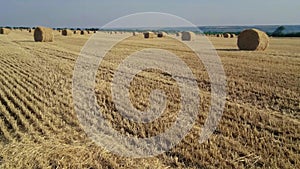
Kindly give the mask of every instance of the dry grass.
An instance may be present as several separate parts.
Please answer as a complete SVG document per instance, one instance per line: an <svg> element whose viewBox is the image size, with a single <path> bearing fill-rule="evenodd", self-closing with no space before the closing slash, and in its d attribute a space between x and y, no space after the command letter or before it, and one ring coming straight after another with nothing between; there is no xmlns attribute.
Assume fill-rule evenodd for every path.
<svg viewBox="0 0 300 169"><path fill-rule="evenodd" d="M155 88L163 89L169 97L167 111L155 124L135 124L123 118L116 110L110 96L111 79L114 71L122 59L132 52L147 47L167 49L181 57L190 67L197 78L201 96L200 113L195 125L188 135L175 148L159 156L145 159L133 159L116 156L95 145L85 134L80 126L73 108L72 95L72 75L78 54L89 36L75 36L64 38L57 34L53 43L34 43L31 35L25 32L12 32L7 36L0 36L0 162L0 168L297 168L300 164L300 109L299 105L300 91L299 85L300 81L300 41L296 38L271 38L270 47L264 52L239 51L236 46L236 39L224 39L209 37L220 55L227 76L228 94L225 111L219 126L210 140L203 144L197 143L210 103L210 86L209 79L204 67L200 62L183 44L168 37L159 40L155 39L144 40L143 37L133 36L113 48L104 59L98 70L96 90L98 104L105 110L104 115L114 128L124 134L142 137L152 136L166 129L174 119L174 113L178 108L178 102L176 94L178 89L170 77L158 71L150 70L144 71L134 78L131 84L130 93L133 104L139 109L147 108L149 92ZM114 35L102 34L109 41Z"/></svg>

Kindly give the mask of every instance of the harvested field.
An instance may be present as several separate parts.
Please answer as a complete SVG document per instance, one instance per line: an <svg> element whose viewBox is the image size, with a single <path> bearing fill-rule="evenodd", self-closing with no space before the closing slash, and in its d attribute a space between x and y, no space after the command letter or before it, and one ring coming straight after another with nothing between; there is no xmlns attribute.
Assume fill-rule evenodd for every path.
<svg viewBox="0 0 300 169"><path fill-rule="evenodd" d="M179 106L176 84L168 75L154 70L143 71L133 79L129 92L134 106L141 110L150 105L148 99L150 91L156 88L164 90L171 100L168 104L167 113L154 124L136 124L123 118L116 110L110 95L110 88L114 71L122 59L131 52L146 47L167 49L182 57L195 73L200 91L201 99L199 117L189 134L176 146L171 150L159 156L142 159L134 159L117 156L96 145L86 135L79 123L73 106L72 89L72 80L75 63L81 49L91 35L63 37L59 34L54 35L55 41L51 43L35 43L31 34L26 31L12 31L9 35L0 37L0 168L196 168L297 168L300 163L300 38L270 38L270 45L266 51L239 51L236 42L237 38L225 38L209 37L217 50L223 64L227 79L227 90L228 94L224 113L219 125L209 141L199 145L198 140L203 125L207 116L210 103L210 84L208 75L200 61L179 42L170 37L145 39L141 36L133 36L114 47L105 57L98 71L95 89L97 96L97 102L104 111L103 115L111 124L113 128L126 135L133 135L139 137L149 137L157 134L168 128L173 121ZM119 34L114 35L97 32L103 35L103 39L108 41L115 36L123 36Z"/></svg>

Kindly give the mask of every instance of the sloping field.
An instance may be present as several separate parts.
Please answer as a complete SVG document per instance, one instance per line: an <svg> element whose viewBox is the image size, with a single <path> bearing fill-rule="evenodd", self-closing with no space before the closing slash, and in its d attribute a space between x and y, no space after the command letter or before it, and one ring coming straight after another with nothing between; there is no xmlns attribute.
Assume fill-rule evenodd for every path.
<svg viewBox="0 0 300 169"><path fill-rule="evenodd" d="M110 122L112 127L125 135L133 135L139 137L150 137L162 132L171 125L175 118L179 105L177 87L173 79L168 75L156 70L146 70L137 75L132 82L129 90L133 105L142 111L149 106L149 92L154 89L161 89L165 91L168 98L166 113L155 122L147 124L136 124L124 118L118 113L110 96L110 88L114 71L122 59L131 52L144 47L160 48L170 50L183 58L191 68L198 80L201 98L199 117L190 133L174 148L170 151L158 156L144 159L134 159L117 156L96 145L86 135L79 123L74 107L72 95L72 79L75 63L81 49L91 35L74 35L70 37L64 37L56 33L54 43L34 43L32 33L14 31L6 36L0 36L0 168L295 168L300 165L300 38L271 38L270 47L265 52L258 52L238 51L236 45L236 39L210 38L216 49L222 61L227 78L227 93L226 104L223 116L217 129L209 140L202 144L197 143L210 105L210 82L204 67L199 60L182 45L170 38L144 40L139 37L132 37L119 44L109 52L100 66L97 75L97 82L95 89L99 106L104 110L104 117ZM105 35L109 42L109 35Z"/></svg>

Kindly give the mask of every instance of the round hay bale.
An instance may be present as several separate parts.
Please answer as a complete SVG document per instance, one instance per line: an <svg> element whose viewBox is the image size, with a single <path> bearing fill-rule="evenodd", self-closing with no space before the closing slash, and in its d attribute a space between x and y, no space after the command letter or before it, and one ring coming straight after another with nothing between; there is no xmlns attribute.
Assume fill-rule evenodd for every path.
<svg viewBox="0 0 300 169"><path fill-rule="evenodd" d="M232 36L228 33L224 33L223 36L225 38L230 38Z"/></svg>
<svg viewBox="0 0 300 169"><path fill-rule="evenodd" d="M89 34L88 33L88 32L84 30L81 30L80 34L83 35Z"/></svg>
<svg viewBox="0 0 300 169"><path fill-rule="evenodd" d="M257 29L250 29L242 31L238 37L238 40L237 44L240 50L258 50L262 51L266 49L268 47L269 43L269 39L268 35L264 32Z"/></svg>
<svg viewBox="0 0 300 169"><path fill-rule="evenodd" d="M232 38L235 38L237 36L234 34L230 34L231 39Z"/></svg>
<svg viewBox="0 0 300 169"><path fill-rule="evenodd" d="M142 33L144 34L144 38L154 38L155 37L155 33L153 32L149 32L151 31L147 32Z"/></svg>
<svg viewBox="0 0 300 169"><path fill-rule="evenodd" d="M179 33L178 31L176 34L177 37L180 37L181 35L180 31Z"/></svg>
<svg viewBox="0 0 300 169"><path fill-rule="evenodd" d="M223 37L223 34L218 34L217 37Z"/></svg>
<svg viewBox="0 0 300 169"><path fill-rule="evenodd" d="M28 32L31 33L32 31L32 29L29 29Z"/></svg>
<svg viewBox="0 0 300 169"><path fill-rule="evenodd" d="M158 32L157 35L158 38L166 37L167 35L167 33L165 32Z"/></svg>
<svg viewBox="0 0 300 169"><path fill-rule="evenodd" d="M11 30L7 28L1 28L0 30L0 34L7 35L11 32Z"/></svg>
<svg viewBox="0 0 300 169"><path fill-rule="evenodd" d="M37 27L34 32L34 40L37 42L52 42L54 38L53 34L53 30L51 28L41 27Z"/></svg>
<svg viewBox="0 0 300 169"><path fill-rule="evenodd" d="M72 31L68 29L64 29L63 31L62 29L62 35L65 36L72 36L73 34L73 32Z"/></svg>
<svg viewBox="0 0 300 169"><path fill-rule="evenodd" d="M137 32L133 32L133 36L138 36L140 34Z"/></svg>
<svg viewBox="0 0 300 169"><path fill-rule="evenodd" d="M182 41L192 41L195 36L196 36L194 32L186 31L184 32L182 32L182 38L181 36Z"/></svg>

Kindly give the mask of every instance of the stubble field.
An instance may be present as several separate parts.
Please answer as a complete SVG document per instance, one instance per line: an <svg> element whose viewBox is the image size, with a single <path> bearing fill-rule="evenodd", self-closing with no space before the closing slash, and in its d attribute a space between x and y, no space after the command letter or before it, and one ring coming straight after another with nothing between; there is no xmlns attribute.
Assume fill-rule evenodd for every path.
<svg viewBox="0 0 300 169"><path fill-rule="evenodd" d="M34 43L32 33L21 31L14 31L7 35L0 35L0 168L296 168L300 163L300 38L271 38L269 47L266 51L260 52L239 51L236 46L236 38L229 39L209 37L220 57L227 77L227 93L225 109L221 120L216 130L210 139L202 144L198 143L201 130L207 116L210 104L210 84L208 75L200 61L180 43L171 38L153 39L145 39L138 37L132 37L119 44L108 53L98 70L95 91L97 95L97 102L103 110L103 115L110 123L113 128L124 134L143 138L153 136L166 130L175 120L180 104L178 87L170 76L157 70L146 70L137 75L133 80L129 89L132 103L138 110L145 110L149 105L149 94L154 89L164 90L168 99L166 110L162 117L150 124L137 124L123 118L116 109L112 100L110 90L115 69L124 57L134 51L147 47L167 49L180 56L191 68L197 79L201 100L199 104L200 111L194 127L184 139L171 150L159 156L142 159L135 159L122 157L113 154L98 146L89 139L80 125L74 107L72 93L72 80L74 67L81 49L91 35L75 35L65 38L56 31L54 43ZM107 40L113 35L106 34Z"/></svg>

